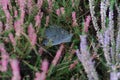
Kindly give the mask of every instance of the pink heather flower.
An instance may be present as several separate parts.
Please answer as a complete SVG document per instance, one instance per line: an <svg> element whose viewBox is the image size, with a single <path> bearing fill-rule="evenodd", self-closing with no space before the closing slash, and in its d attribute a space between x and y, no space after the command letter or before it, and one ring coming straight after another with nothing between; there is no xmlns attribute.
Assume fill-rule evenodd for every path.
<svg viewBox="0 0 120 80"><path fill-rule="evenodd" d="M6 23L5 26L5 30L9 30L10 28L9 24Z"/></svg>
<svg viewBox="0 0 120 80"><path fill-rule="evenodd" d="M7 20L7 22L9 22L11 18L11 16L8 10L5 11L5 12Z"/></svg>
<svg viewBox="0 0 120 80"><path fill-rule="evenodd" d="M30 23L29 27L28 28L28 34L30 41L30 42L33 47L36 43L37 41L37 36L34 29L32 24Z"/></svg>
<svg viewBox="0 0 120 80"><path fill-rule="evenodd" d="M47 59L43 60L42 64L41 69L43 72L47 73L48 69L48 65L49 65L48 61L46 60Z"/></svg>
<svg viewBox="0 0 120 80"><path fill-rule="evenodd" d="M7 71L7 67L9 60L9 56L6 50L5 51L5 47L3 43L1 43L0 46L1 59L1 62L0 71L5 72Z"/></svg>
<svg viewBox="0 0 120 80"><path fill-rule="evenodd" d="M1 4L4 11L7 10L7 7L9 3L9 0L1 0L1 2L0 6Z"/></svg>
<svg viewBox="0 0 120 80"><path fill-rule="evenodd" d="M60 8L61 14L63 14L65 13L64 7L62 7Z"/></svg>
<svg viewBox="0 0 120 80"><path fill-rule="evenodd" d="M53 1L51 0L47 0L48 2L48 7L50 13L52 11L52 7Z"/></svg>
<svg viewBox="0 0 120 80"><path fill-rule="evenodd" d="M24 22L25 14L25 10L21 10L20 19L22 25Z"/></svg>
<svg viewBox="0 0 120 80"><path fill-rule="evenodd" d="M43 60L41 68L42 72L41 73L37 72L36 74L36 78L33 80L46 80L46 75L48 71L48 66L49 64L47 60L45 60L47 59Z"/></svg>
<svg viewBox="0 0 120 80"><path fill-rule="evenodd" d="M6 18L6 23L7 27L6 25L5 30L9 30L11 27L9 25L12 19L12 18L8 10L6 10L4 11Z"/></svg>
<svg viewBox="0 0 120 80"><path fill-rule="evenodd" d="M21 24L23 24L25 15L25 9L24 11L25 7L25 3L26 4L25 0L18 0L18 2L17 2L20 8L20 18Z"/></svg>
<svg viewBox="0 0 120 80"><path fill-rule="evenodd" d="M43 3L43 0L37 0L37 5L39 9L40 11Z"/></svg>
<svg viewBox="0 0 120 80"><path fill-rule="evenodd" d="M17 59L12 59L11 58L10 63L12 69L12 73L13 75L11 80L21 80L20 71L19 67L19 63Z"/></svg>
<svg viewBox="0 0 120 80"><path fill-rule="evenodd" d="M46 21L45 26L48 26L50 18L49 16L46 16Z"/></svg>
<svg viewBox="0 0 120 80"><path fill-rule="evenodd" d="M72 21L73 21L72 25L73 27L79 25L77 23L76 16L76 12L73 11L72 14Z"/></svg>
<svg viewBox="0 0 120 80"><path fill-rule="evenodd" d="M38 52L39 52L40 55L42 55L44 50L42 49L44 48L40 47Z"/></svg>
<svg viewBox="0 0 120 80"><path fill-rule="evenodd" d="M61 15L60 10L61 9L58 9L57 8L56 13L59 17Z"/></svg>
<svg viewBox="0 0 120 80"><path fill-rule="evenodd" d="M18 10L17 12L16 8L14 8L14 17L16 18L18 15Z"/></svg>
<svg viewBox="0 0 120 80"><path fill-rule="evenodd" d="M9 33L9 38L13 46L16 46L16 42L14 37L12 33Z"/></svg>
<svg viewBox="0 0 120 80"><path fill-rule="evenodd" d="M5 27L5 30L8 30L11 29L11 25L12 25L12 17L9 11L8 11L11 10L12 7L10 2L10 0L0 0L1 2L0 2L0 5L2 8L5 14L5 17L6 17L6 24L10 26ZM8 10L8 9L10 9Z"/></svg>
<svg viewBox="0 0 120 80"><path fill-rule="evenodd" d="M2 33L3 29L3 24L0 20L0 33Z"/></svg>
<svg viewBox="0 0 120 80"><path fill-rule="evenodd" d="M75 60L74 63L72 63L69 67L70 70L74 68L78 63L78 60Z"/></svg>
<svg viewBox="0 0 120 80"><path fill-rule="evenodd" d="M55 56L52 62L53 65L55 66L60 58L63 50L64 49L64 45L62 44L61 43L59 50L57 51Z"/></svg>
<svg viewBox="0 0 120 80"><path fill-rule="evenodd" d="M33 5L33 0L27 0L27 6L29 15L32 11ZM41 1L42 0L40 0L40 1Z"/></svg>
<svg viewBox="0 0 120 80"><path fill-rule="evenodd" d="M20 8L20 10L23 10L25 8L25 4L26 4L25 0L17 0L17 2Z"/></svg>
<svg viewBox="0 0 120 80"><path fill-rule="evenodd" d="M21 25L21 22L22 21L18 20L14 22L14 29L16 33L16 36L21 36L21 34L23 31L23 29Z"/></svg>
<svg viewBox="0 0 120 80"><path fill-rule="evenodd" d="M38 26L38 29L41 25L41 20L43 16L43 12L38 12L38 13L35 17L35 22L36 20L35 26Z"/></svg>
<svg viewBox="0 0 120 80"><path fill-rule="evenodd" d="M40 72L36 72L35 74L36 78L33 80L43 80L39 78L41 78L41 73Z"/></svg>
<svg viewBox="0 0 120 80"><path fill-rule="evenodd" d="M86 18L84 25L84 32L88 32L89 25L91 20L91 16L89 14Z"/></svg>
<svg viewBox="0 0 120 80"><path fill-rule="evenodd" d="M8 25L12 22L12 18L9 11L7 7L10 7L10 1L8 0L1 0L0 5L1 5L6 17L6 24ZM11 28L10 26L6 26L8 27L4 29L7 30Z"/></svg>

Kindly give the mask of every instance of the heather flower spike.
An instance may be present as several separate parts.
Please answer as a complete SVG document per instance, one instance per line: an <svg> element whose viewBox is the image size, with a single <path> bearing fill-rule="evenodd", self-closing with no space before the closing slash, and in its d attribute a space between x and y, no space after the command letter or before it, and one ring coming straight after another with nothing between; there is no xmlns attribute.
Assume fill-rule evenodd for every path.
<svg viewBox="0 0 120 80"><path fill-rule="evenodd" d="M45 26L48 26L50 19L50 17L48 16L46 16L46 21Z"/></svg>
<svg viewBox="0 0 120 80"><path fill-rule="evenodd" d="M39 9L40 11L44 0L37 0L37 5Z"/></svg>
<svg viewBox="0 0 120 80"><path fill-rule="evenodd" d="M9 38L13 46L16 46L16 42L14 37L12 33L9 33Z"/></svg>
<svg viewBox="0 0 120 80"><path fill-rule="evenodd" d="M2 33L3 29L3 24L0 20L0 33Z"/></svg>
<svg viewBox="0 0 120 80"><path fill-rule="evenodd" d="M57 16L58 16L62 15L60 13L60 9L57 9L56 12Z"/></svg>
<svg viewBox="0 0 120 80"><path fill-rule="evenodd" d="M88 32L89 24L90 26L91 16L89 14L86 18L85 22L84 23L84 32Z"/></svg>
<svg viewBox="0 0 120 80"><path fill-rule="evenodd" d="M43 16L43 12L39 11L37 15L35 17L35 22L36 20L35 26L38 26L38 30L41 25L41 20Z"/></svg>
<svg viewBox="0 0 120 80"><path fill-rule="evenodd" d="M78 26L76 16L76 12L73 11L72 14L72 22L73 20L72 25L73 27Z"/></svg>
<svg viewBox="0 0 120 80"><path fill-rule="evenodd" d="M48 75L46 75L48 71L48 66L49 64L47 60L46 59L42 61L42 65L41 68L42 72L40 73L41 72L36 72L36 78L33 80L46 80L46 76Z"/></svg>
<svg viewBox="0 0 120 80"><path fill-rule="evenodd" d="M19 61L16 59L10 59L10 64L12 69L12 73L13 75L11 80L21 80L20 71L19 65Z"/></svg>
<svg viewBox="0 0 120 80"><path fill-rule="evenodd" d="M52 11L53 1L51 0L47 0L48 2L48 9L50 13Z"/></svg>
<svg viewBox="0 0 120 80"><path fill-rule="evenodd" d="M30 42L32 46L36 46L35 45L37 41L37 36L35 32L35 28L34 30L32 23L31 25L31 22L28 28L28 36L30 40Z"/></svg>
<svg viewBox="0 0 120 80"><path fill-rule="evenodd" d="M16 36L21 36L21 34L23 31L23 29L21 25L21 22L22 21L18 20L14 22L14 29L16 33Z"/></svg>
<svg viewBox="0 0 120 80"><path fill-rule="evenodd" d="M0 48L1 58L1 62L0 71L5 72L7 71L7 67L9 60L9 56L6 50L5 51L5 47L3 43L0 43Z"/></svg>
<svg viewBox="0 0 120 80"><path fill-rule="evenodd" d="M61 14L63 14L65 13L64 7L62 7L60 8Z"/></svg>
<svg viewBox="0 0 120 80"><path fill-rule="evenodd" d="M64 46L65 45L61 44L57 52L56 53L56 54L52 62L53 65L55 66L59 60L62 54L63 48L64 50Z"/></svg>

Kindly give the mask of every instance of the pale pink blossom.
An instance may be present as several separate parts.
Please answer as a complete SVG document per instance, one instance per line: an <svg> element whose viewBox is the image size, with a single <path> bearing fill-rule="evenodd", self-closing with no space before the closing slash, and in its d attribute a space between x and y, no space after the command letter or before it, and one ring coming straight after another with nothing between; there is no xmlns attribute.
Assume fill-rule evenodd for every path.
<svg viewBox="0 0 120 80"><path fill-rule="evenodd" d="M41 68L42 72L41 73L37 72L36 74L36 78L33 80L46 80L46 76L48 71L48 66L49 64L47 60L45 60L47 59L43 60Z"/></svg>
<svg viewBox="0 0 120 80"><path fill-rule="evenodd" d="M3 24L0 20L0 33L2 33L3 29Z"/></svg>
<svg viewBox="0 0 120 80"><path fill-rule="evenodd" d="M20 10L23 10L25 7L26 1L24 0L17 0L17 2L20 8Z"/></svg>
<svg viewBox="0 0 120 80"><path fill-rule="evenodd" d="M6 17L6 21L8 24L11 19L11 16L8 10L4 10L4 12Z"/></svg>
<svg viewBox="0 0 120 80"><path fill-rule="evenodd" d="M14 22L14 29L16 33L16 36L21 36L21 34L23 31L23 29L21 25L21 22L22 21L18 20Z"/></svg>
<svg viewBox="0 0 120 80"><path fill-rule="evenodd" d="M40 47L38 52L39 52L40 55L42 55L44 50L42 49L44 48Z"/></svg>
<svg viewBox="0 0 120 80"><path fill-rule="evenodd" d="M48 61L46 60L47 59L43 60L42 64L41 69L43 72L47 73L48 69L48 65L49 65Z"/></svg>
<svg viewBox="0 0 120 80"><path fill-rule="evenodd" d="M60 10L61 9L57 9L56 12L57 16L60 16L61 15Z"/></svg>
<svg viewBox="0 0 120 80"><path fill-rule="evenodd" d="M61 16L62 13L62 16L65 12L64 7L60 7L59 9L56 9L56 12L57 16Z"/></svg>
<svg viewBox="0 0 120 80"><path fill-rule="evenodd" d="M35 25L36 26L38 26L38 29L41 25L41 20L43 16L43 12L38 12L38 13L35 17L35 22L36 20Z"/></svg>
<svg viewBox="0 0 120 80"><path fill-rule="evenodd" d="M50 13L52 11L53 1L51 0L47 0L48 2L48 7Z"/></svg>
<svg viewBox="0 0 120 80"><path fill-rule="evenodd" d="M43 0L37 0L37 5L39 9L40 11L43 3Z"/></svg>
<svg viewBox="0 0 120 80"><path fill-rule="evenodd" d="M9 25L12 21L12 17L9 12L8 10L4 10L4 11L6 18L6 23L7 27L6 25L5 30L7 30L11 29L10 25Z"/></svg>
<svg viewBox="0 0 120 80"><path fill-rule="evenodd" d="M50 18L49 16L46 16L46 21L45 26L48 26Z"/></svg>
<svg viewBox="0 0 120 80"><path fill-rule="evenodd" d="M64 7L61 7L60 10L61 14L64 14L65 12Z"/></svg>
<svg viewBox="0 0 120 80"><path fill-rule="evenodd" d="M76 12L73 11L72 14L72 21L73 21L72 25L73 27L78 26L76 18Z"/></svg>
<svg viewBox="0 0 120 80"><path fill-rule="evenodd" d="M18 10L17 12L16 8L14 8L14 17L16 18L18 15Z"/></svg>
<svg viewBox="0 0 120 80"><path fill-rule="evenodd" d="M9 33L9 38L13 46L16 46L16 42L14 37L12 33Z"/></svg>
<svg viewBox="0 0 120 80"><path fill-rule="evenodd" d="M25 23L24 22L25 14L25 10L21 10L20 19L21 24Z"/></svg>
<svg viewBox="0 0 120 80"><path fill-rule="evenodd" d="M5 12L6 9L7 11L7 7L9 3L9 0L1 0L1 4L0 4Z"/></svg>
<svg viewBox="0 0 120 80"><path fill-rule="evenodd" d="M10 63L12 69L12 73L13 75L11 80L21 80L20 71L19 65L19 61L16 59L12 59L11 58Z"/></svg>
<svg viewBox="0 0 120 80"><path fill-rule="evenodd" d="M36 76L34 80L42 80L41 77L41 73L40 72L36 72L35 75Z"/></svg>
<svg viewBox="0 0 120 80"><path fill-rule="evenodd" d="M0 46L1 59L1 62L0 71L5 72L7 71L7 67L9 60L9 56L6 50L5 51L5 47L3 43L1 43Z"/></svg>
<svg viewBox="0 0 120 80"><path fill-rule="evenodd" d="M25 16L25 7L26 1L24 0L18 0L18 2L17 2L19 6L20 10L20 20L21 24L23 24Z"/></svg>
<svg viewBox="0 0 120 80"><path fill-rule="evenodd" d="M27 3L28 13L31 14L33 6L33 0L27 0ZM40 1L41 1L42 0L40 0Z"/></svg>
<svg viewBox="0 0 120 80"><path fill-rule="evenodd" d="M69 67L70 70L74 68L76 68L74 67L78 64L78 60L75 60L74 63L72 63Z"/></svg>
<svg viewBox="0 0 120 80"><path fill-rule="evenodd" d="M63 50L64 49L64 45L62 44L61 43L60 47L56 53L56 54L52 62L53 65L55 66L60 58Z"/></svg>
<svg viewBox="0 0 120 80"><path fill-rule="evenodd" d="M1 5L6 17L6 20L7 24L10 22L11 18L10 12L8 11L7 7L10 3L9 0L1 0L1 4L0 5Z"/></svg>
<svg viewBox="0 0 120 80"><path fill-rule="evenodd" d="M88 32L89 24L90 26L91 16L89 14L86 18L84 25L84 32Z"/></svg>
<svg viewBox="0 0 120 80"><path fill-rule="evenodd" d="M31 22L28 28L28 34L30 41L31 45L34 46L35 46L35 45L37 41L37 36L35 32L35 28L34 30L32 23L31 25Z"/></svg>

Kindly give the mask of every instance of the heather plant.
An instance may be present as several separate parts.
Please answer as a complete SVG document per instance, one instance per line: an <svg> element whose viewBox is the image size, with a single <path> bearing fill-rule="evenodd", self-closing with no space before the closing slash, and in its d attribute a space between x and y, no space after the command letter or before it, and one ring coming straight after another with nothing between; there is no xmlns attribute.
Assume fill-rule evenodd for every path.
<svg viewBox="0 0 120 80"><path fill-rule="evenodd" d="M120 43L120 0L0 0L0 80L119 80L120 78L120 49L119 51ZM49 46L44 44L44 42L47 38L52 39L53 42L57 42L54 45Z"/></svg>

